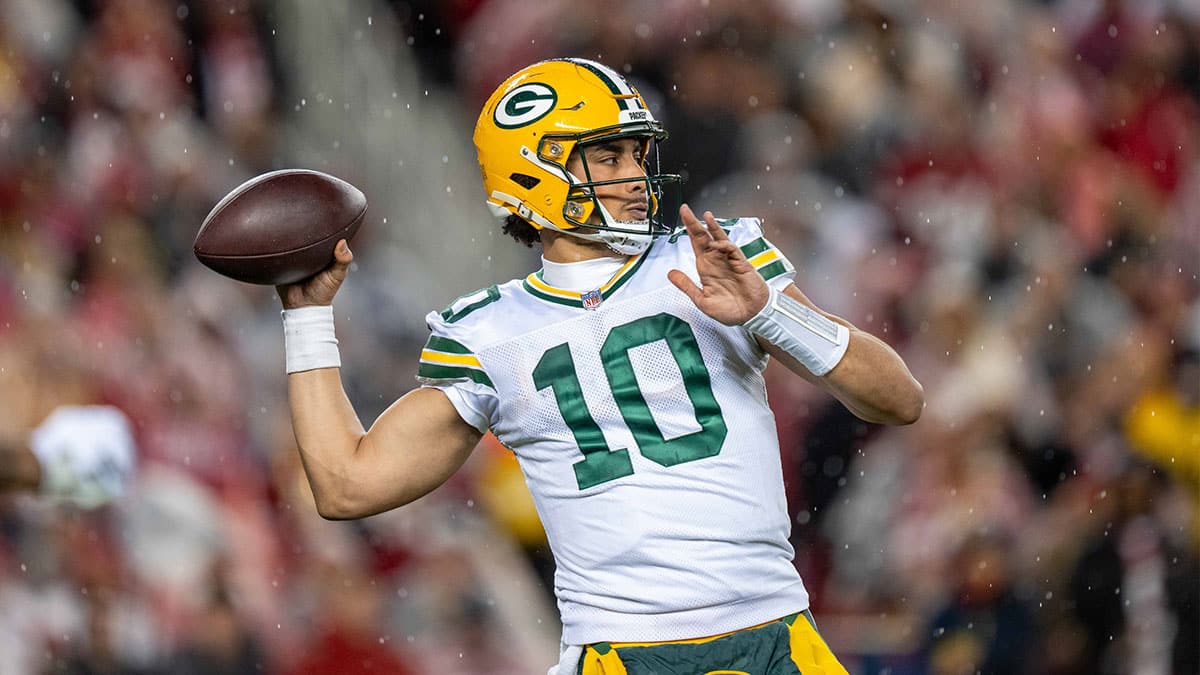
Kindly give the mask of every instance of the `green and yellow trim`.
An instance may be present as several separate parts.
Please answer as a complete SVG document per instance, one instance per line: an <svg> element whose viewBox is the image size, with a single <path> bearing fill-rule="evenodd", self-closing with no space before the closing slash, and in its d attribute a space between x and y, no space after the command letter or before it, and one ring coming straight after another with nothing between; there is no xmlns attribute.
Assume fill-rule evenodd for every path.
<svg viewBox="0 0 1200 675"><path fill-rule="evenodd" d="M522 285L526 291L538 298L559 304L583 309L582 294L580 293L554 287L548 284L543 280L541 270L527 276ZM602 300L606 300L628 281L643 263L654 243L642 253L629 259L609 280L598 289L601 294Z"/></svg>
<svg viewBox="0 0 1200 675"><path fill-rule="evenodd" d="M455 380L468 379L494 388L494 384L487 375L479 359L462 344L447 338L431 335L421 353L417 377L426 380Z"/></svg>
<svg viewBox="0 0 1200 675"><path fill-rule="evenodd" d="M768 281L789 271L789 266L786 260L779 251L764 238L760 237L740 248L750 264Z"/></svg>
<svg viewBox="0 0 1200 675"><path fill-rule="evenodd" d="M779 259L782 257L776 249L769 249L748 259L748 262L757 269L767 265L769 263Z"/></svg>
<svg viewBox="0 0 1200 675"><path fill-rule="evenodd" d="M750 259L766 251L773 250L773 247L762 237L755 239L747 244L740 247L741 250L746 257Z"/></svg>

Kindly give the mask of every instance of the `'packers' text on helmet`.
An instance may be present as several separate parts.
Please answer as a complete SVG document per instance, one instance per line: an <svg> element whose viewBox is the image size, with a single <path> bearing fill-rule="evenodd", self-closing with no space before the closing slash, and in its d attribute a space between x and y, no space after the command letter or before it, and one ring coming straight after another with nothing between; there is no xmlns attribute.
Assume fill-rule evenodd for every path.
<svg viewBox="0 0 1200 675"><path fill-rule="evenodd" d="M616 72L599 63L583 59L571 58L543 61L524 68L503 82L486 102L473 133L489 208L500 220L515 214L538 229L549 228L590 240L601 241L620 254L631 255L645 251L654 236L671 233L659 213L664 183L679 183L679 176L647 172L640 177L594 182L583 151L579 152L584 175L574 176L566 167L573 150L582 146L622 138L643 138L643 170L653 144L667 138L661 124L655 120L641 95ZM615 220L594 193L597 186L643 181L649 198L648 218L640 221Z"/></svg>

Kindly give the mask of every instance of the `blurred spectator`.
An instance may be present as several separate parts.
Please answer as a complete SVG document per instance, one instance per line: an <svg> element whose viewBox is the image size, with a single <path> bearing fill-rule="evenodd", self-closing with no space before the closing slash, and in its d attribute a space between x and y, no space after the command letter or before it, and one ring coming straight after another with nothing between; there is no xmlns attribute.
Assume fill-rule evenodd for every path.
<svg viewBox="0 0 1200 675"><path fill-rule="evenodd" d="M1030 672L1035 661L1033 613L1017 594L1015 573L1010 562L1011 550L1004 537L981 535L968 540L955 555L949 601L934 613L930 630L929 671L937 675L995 675Z"/></svg>
<svg viewBox="0 0 1200 675"><path fill-rule="evenodd" d="M317 587L323 594L319 602L327 609L327 617L291 672L300 675L380 675L386 674L407 675L418 671L379 635L384 597L380 589L368 575L331 567L324 571Z"/></svg>
<svg viewBox="0 0 1200 675"><path fill-rule="evenodd" d="M1200 647L1195 638L1200 632L1200 568L1193 542L1173 536L1156 513L1163 486L1161 474L1136 463L1111 483L1111 490L1089 539L1082 546L1082 555L1070 579L1071 602L1088 639L1080 671L1102 675L1130 672L1187 673L1200 669Z"/></svg>
<svg viewBox="0 0 1200 675"><path fill-rule="evenodd" d="M269 670L262 647L233 608L221 566L214 566L210 583L208 604L200 609L191 621L191 627L183 642L169 659L168 672L186 675L203 675L209 673L225 673L236 675L259 673Z"/></svg>

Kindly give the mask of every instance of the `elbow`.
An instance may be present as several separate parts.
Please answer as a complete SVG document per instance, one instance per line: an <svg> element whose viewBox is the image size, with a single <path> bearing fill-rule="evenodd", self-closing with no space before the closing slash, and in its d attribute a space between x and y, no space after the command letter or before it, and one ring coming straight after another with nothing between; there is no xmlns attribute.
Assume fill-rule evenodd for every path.
<svg viewBox="0 0 1200 675"><path fill-rule="evenodd" d="M318 504L317 509L318 514L325 520L330 521L342 521L355 519L361 517L350 511Z"/></svg>
<svg viewBox="0 0 1200 675"><path fill-rule="evenodd" d="M914 378L911 384L910 390L904 395L894 411L895 417L893 424L900 425L909 425L918 421L924 409L925 403L923 388Z"/></svg>
<svg viewBox="0 0 1200 675"><path fill-rule="evenodd" d="M331 521L341 521L359 519L375 515L391 509L403 506L416 499L418 495L407 495L401 491L394 494L372 496L371 487L351 481L339 481L339 485L317 490L314 485L313 496L317 512L323 519Z"/></svg>
<svg viewBox="0 0 1200 675"><path fill-rule="evenodd" d="M317 513L325 520L340 521L362 518L376 513L379 509L371 509L369 504L362 498L363 490L350 476L342 474L334 476L327 476L321 481L315 481L311 475L309 481Z"/></svg>
<svg viewBox="0 0 1200 675"><path fill-rule="evenodd" d="M871 409L870 414L858 413L859 417L872 423L894 426L910 425L919 420L924 408L924 398L923 387L913 379L911 385L900 390L894 390L885 401L881 401L879 405Z"/></svg>
<svg viewBox="0 0 1200 675"><path fill-rule="evenodd" d="M325 493L314 492L314 499L317 512L323 519L331 521L340 521L356 519L367 515L350 500L343 496L339 497Z"/></svg>

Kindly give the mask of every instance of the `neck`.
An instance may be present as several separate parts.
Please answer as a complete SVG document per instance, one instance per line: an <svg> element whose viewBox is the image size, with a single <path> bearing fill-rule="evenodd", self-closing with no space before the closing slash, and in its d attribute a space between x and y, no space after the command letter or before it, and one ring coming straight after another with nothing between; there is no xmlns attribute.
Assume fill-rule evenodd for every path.
<svg viewBox="0 0 1200 675"><path fill-rule="evenodd" d="M603 256L570 263L555 262L543 257L541 277L544 282L554 287L574 292L581 293L598 289L615 276L626 264L628 258Z"/></svg>

